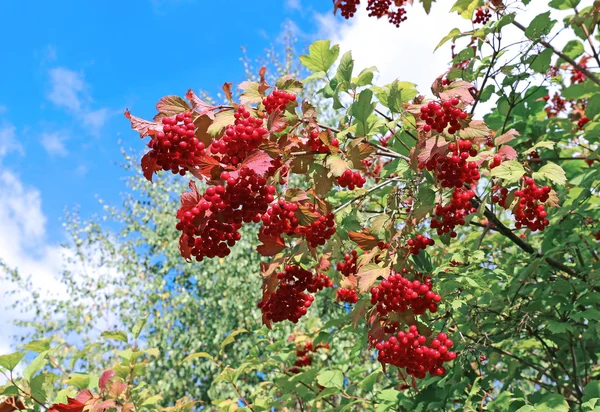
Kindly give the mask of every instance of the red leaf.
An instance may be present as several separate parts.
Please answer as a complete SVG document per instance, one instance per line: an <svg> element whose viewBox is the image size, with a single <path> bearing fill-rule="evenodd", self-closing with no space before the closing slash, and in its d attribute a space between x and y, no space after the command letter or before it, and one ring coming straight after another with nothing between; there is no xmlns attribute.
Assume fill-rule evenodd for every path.
<svg viewBox="0 0 600 412"><path fill-rule="evenodd" d="M285 249L286 245L280 237L275 237L262 234L264 233L259 233L258 238L262 243L261 245L257 246L257 251L263 256L273 256Z"/></svg>
<svg viewBox="0 0 600 412"><path fill-rule="evenodd" d="M114 371L109 369L109 370L104 371L99 379L99 381L98 386L101 391L105 391L107 383L115 376L115 372Z"/></svg>
<svg viewBox="0 0 600 412"><path fill-rule="evenodd" d="M379 239L375 236L371 234L368 230L363 229L363 232L348 232L348 235L352 241L354 241L358 246L360 248L365 251L368 251L374 248L378 245Z"/></svg>
<svg viewBox="0 0 600 412"><path fill-rule="evenodd" d="M240 168L242 167L246 167L251 170L252 170L258 175L263 176L271 166L271 157L265 152L260 150L256 150L249 155L241 164Z"/></svg>
<svg viewBox="0 0 600 412"><path fill-rule="evenodd" d="M453 82L448 86L444 88L444 90L439 93L439 97L444 100L447 100L455 97L459 97L462 102L469 104L473 102L474 98L470 90L474 88L473 84L462 80L458 80Z"/></svg>
<svg viewBox="0 0 600 412"><path fill-rule="evenodd" d="M78 394L76 398L67 398L67 404L55 404L49 407L49 412L83 412L87 402L94 397L88 389L82 391Z"/></svg>
<svg viewBox="0 0 600 412"><path fill-rule="evenodd" d="M300 188L290 188L286 190L285 195L285 200L289 202L297 203L306 200L308 200L308 196L304 190Z"/></svg>
<svg viewBox="0 0 600 412"><path fill-rule="evenodd" d="M189 110L191 108L186 101L180 97L173 95L162 97L156 105L158 112L162 113L168 116L172 116Z"/></svg>
<svg viewBox="0 0 600 412"><path fill-rule="evenodd" d="M267 127L270 133L278 133L284 131L287 126L286 120L282 113L282 110L276 109L269 115L267 123Z"/></svg>
<svg viewBox="0 0 600 412"><path fill-rule="evenodd" d="M140 133L141 139L149 135L153 136L156 132L164 130L162 124L160 124L142 119L138 117L131 115L130 111L127 108L124 113L125 117L129 119L131 123L132 129L133 129Z"/></svg>
<svg viewBox="0 0 600 412"><path fill-rule="evenodd" d="M270 87L265 78L266 69L267 68L263 66L259 71L260 82L259 85L259 93L264 96L264 92Z"/></svg>
<svg viewBox="0 0 600 412"><path fill-rule="evenodd" d="M223 86L223 90L229 102L233 103L233 101L231 89L232 87L232 83L228 82L225 82Z"/></svg>
<svg viewBox="0 0 600 412"><path fill-rule="evenodd" d="M181 256L187 261L191 261L191 249L187 242L188 236L187 234L183 234L180 236L179 243L179 248Z"/></svg>
<svg viewBox="0 0 600 412"><path fill-rule="evenodd" d="M182 193L180 198L182 206L181 209L185 209L184 212L197 206L200 201L201 197L196 185L195 181L191 180L189 184L190 192L186 192Z"/></svg>
<svg viewBox="0 0 600 412"><path fill-rule="evenodd" d="M219 161L212 157L207 155L204 155L194 160L195 166L196 167L190 168L190 172L199 179L203 179L205 177L209 179L217 177L215 176L217 171L221 172L220 171L220 165Z"/></svg>
<svg viewBox="0 0 600 412"><path fill-rule="evenodd" d="M498 154L503 155L506 159L511 160L517 158L518 154L514 148L510 146L506 145L504 145L499 149Z"/></svg>
<svg viewBox="0 0 600 412"><path fill-rule="evenodd" d="M151 151L147 153L142 157L141 161L141 165L144 177L148 180L152 181L153 174L162 169L157 163L157 159L155 151L151 149Z"/></svg>
<svg viewBox="0 0 600 412"><path fill-rule="evenodd" d="M186 92L186 97L190 102L192 104L192 108L201 116L206 115L212 119L214 119L214 111L218 106L213 106L203 101L196 95L192 89L189 89L187 93Z"/></svg>
<svg viewBox="0 0 600 412"><path fill-rule="evenodd" d="M444 155L446 153L448 144L441 136L437 136L427 140L425 143L425 148L419 153L418 158L419 163L426 163L430 159L436 154Z"/></svg>
<svg viewBox="0 0 600 412"><path fill-rule="evenodd" d="M520 136L520 133L514 129L510 129L509 131L495 138L494 141L495 145L499 145L507 143L512 140L516 138L518 136Z"/></svg>

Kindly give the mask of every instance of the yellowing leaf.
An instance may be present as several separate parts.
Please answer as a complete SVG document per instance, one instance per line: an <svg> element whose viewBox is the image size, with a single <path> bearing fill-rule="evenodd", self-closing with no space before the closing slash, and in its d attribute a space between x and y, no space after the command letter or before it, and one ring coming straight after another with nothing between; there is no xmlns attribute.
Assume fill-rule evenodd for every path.
<svg viewBox="0 0 600 412"><path fill-rule="evenodd" d="M360 268L360 269L357 275L359 279L358 284L360 292L365 292L369 291L371 287L376 281L380 277L386 278L390 272L390 267L382 268L376 264L370 263Z"/></svg>
<svg viewBox="0 0 600 412"><path fill-rule="evenodd" d="M525 174L525 170L519 162L515 160L511 160L502 163L498 166L491 170L491 176L496 177L502 178L508 183L512 183L516 182Z"/></svg>
<svg viewBox="0 0 600 412"><path fill-rule="evenodd" d="M565 172L562 167L552 162L549 162L541 168L536 172L533 173L533 177L535 180L542 179L547 179L551 181L556 184L563 185L566 183L566 176Z"/></svg>
<svg viewBox="0 0 600 412"><path fill-rule="evenodd" d="M333 176L338 177L342 175L344 171L348 169L348 165L346 161L341 158L341 157L336 155L332 155L327 157L326 165L330 170Z"/></svg>

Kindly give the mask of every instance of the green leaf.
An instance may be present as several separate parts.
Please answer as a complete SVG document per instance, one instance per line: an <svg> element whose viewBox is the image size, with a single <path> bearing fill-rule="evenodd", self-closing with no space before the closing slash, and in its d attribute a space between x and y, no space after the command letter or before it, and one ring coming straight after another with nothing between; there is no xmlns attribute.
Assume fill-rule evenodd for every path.
<svg viewBox="0 0 600 412"><path fill-rule="evenodd" d="M553 53L551 49L545 49L540 53L534 56L532 63L530 65L531 69L538 73L546 73L550 66L551 60Z"/></svg>
<svg viewBox="0 0 600 412"><path fill-rule="evenodd" d="M586 107L586 112L585 110L586 115L589 119L593 119L596 115L600 113L600 93L596 93L598 94L594 94L590 99L589 97L588 103Z"/></svg>
<svg viewBox="0 0 600 412"><path fill-rule="evenodd" d="M431 8L431 6L434 0L421 0L421 2L423 5L424 9L427 15L428 13L429 15Z"/></svg>
<svg viewBox="0 0 600 412"><path fill-rule="evenodd" d="M548 162L536 172L533 173L533 177L535 180L542 179L547 179L558 185L564 185L566 182L566 175L564 170L558 165L552 162Z"/></svg>
<svg viewBox="0 0 600 412"><path fill-rule="evenodd" d="M340 389L343 387L343 383L344 377L342 371L338 370L327 370L320 372L317 376L317 380L318 384L326 388L336 388Z"/></svg>
<svg viewBox="0 0 600 412"><path fill-rule="evenodd" d="M390 91L388 99L388 106L390 110L394 113L400 113L402 110L402 98L401 91L398 80L395 80L390 87Z"/></svg>
<svg viewBox="0 0 600 412"><path fill-rule="evenodd" d="M153 396L152 396L143 401L142 406L149 405L154 405L158 403L159 401L163 399L164 398L160 395L155 395Z"/></svg>
<svg viewBox="0 0 600 412"><path fill-rule="evenodd" d="M491 170L491 176L498 177L504 179L508 183L512 183L516 182L525 174L525 170L519 162L514 160L503 162L498 166Z"/></svg>
<svg viewBox="0 0 600 412"><path fill-rule="evenodd" d="M90 375L88 374L72 373L74 374L69 375L68 379L65 382L65 384L73 386L79 389L87 389L90 383Z"/></svg>
<svg viewBox="0 0 600 412"><path fill-rule="evenodd" d="M457 36L461 34L461 32L458 28L454 28L443 38L442 39L435 48L434 51L435 51L443 45L449 40L456 38Z"/></svg>
<svg viewBox="0 0 600 412"><path fill-rule="evenodd" d="M233 331L222 341L220 345L220 349L222 350L229 344L235 342L235 337L240 334L249 332L245 329L239 329L234 331Z"/></svg>
<svg viewBox="0 0 600 412"><path fill-rule="evenodd" d="M372 84L374 74L377 70L376 66L372 66L361 71L358 76L354 81L357 87L365 86L368 85Z"/></svg>
<svg viewBox="0 0 600 412"><path fill-rule="evenodd" d="M141 332L147 321L148 317L148 314L141 319L138 320L135 324L132 329L132 333L135 340L136 339L140 336Z"/></svg>
<svg viewBox="0 0 600 412"><path fill-rule="evenodd" d="M16 396L20 393L18 389L15 385L11 384L6 384L8 385L0 386L0 396Z"/></svg>
<svg viewBox="0 0 600 412"><path fill-rule="evenodd" d="M535 411L544 411L546 410L556 412L567 412L570 410L567 402L563 396L559 394L547 394L539 401L535 405Z"/></svg>
<svg viewBox="0 0 600 412"><path fill-rule="evenodd" d="M16 352L14 353L0 356L0 367L2 367L8 370L9 371L13 371L14 369L25 355L25 353L21 352Z"/></svg>
<svg viewBox="0 0 600 412"><path fill-rule="evenodd" d="M383 390L376 395L378 399L386 401L396 402L398 399L401 392L397 390L393 389L385 389L387 390Z"/></svg>
<svg viewBox="0 0 600 412"><path fill-rule="evenodd" d="M580 0L552 0L547 4L552 8L560 10L564 10L573 9L579 4Z"/></svg>
<svg viewBox="0 0 600 412"><path fill-rule="evenodd" d="M117 340L126 343L128 342L127 335L125 332L121 331L104 331L106 332L102 332L100 336L109 339Z"/></svg>
<svg viewBox="0 0 600 412"><path fill-rule="evenodd" d="M327 74L326 73L322 71L318 71L311 74L304 79L303 78L302 83L306 83L311 81L314 80L318 80L323 78L326 77Z"/></svg>
<svg viewBox="0 0 600 412"><path fill-rule="evenodd" d="M475 10L479 7L483 5L483 0L457 0L450 11L452 12L456 11L464 18L470 20Z"/></svg>
<svg viewBox="0 0 600 412"><path fill-rule="evenodd" d="M341 59L338 67L336 76L340 82L345 82L345 89L350 88L350 84L352 81L352 75L354 64L354 60L352 59L352 55L350 50L343 55Z"/></svg>
<svg viewBox="0 0 600 412"><path fill-rule="evenodd" d="M251 104L256 104L261 102L263 98L259 91L259 84L255 82L248 81L244 81L237 86L243 91L240 97L240 102L242 105Z"/></svg>
<svg viewBox="0 0 600 412"><path fill-rule="evenodd" d="M367 393L371 393L375 384L380 376L382 375L382 371L380 370L376 370L365 378L359 385L362 391L366 392Z"/></svg>
<svg viewBox="0 0 600 412"><path fill-rule="evenodd" d="M581 41L577 40L572 40L567 43L563 49L563 53L569 57L573 59L574 59L580 56L585 52L584 47Z"/></svg>
<svg viewBox="0 0 600 412"><path fill-rule="evenodd" d="M371 102L373 95L373 91L366 89L361 91L357 100L352 105L351 110L351 114L355 117L357 121L361 122L365 122L368 118L373 112L376 106L376 102Z"/></svg>
<svg viewBox="0 0 600 412"><path fill-rule="evenodd" d="M45 403L48 397L48 394L52 393L54 389L54 384L59 378L58 376L52 373L42 373L35 376L31 381L30 386L31 390L31 394L34 398L40 402Z"/></svg>
<svg viewBox="0 0 600 412"><path fill-rule="evenodd" d="M23 346L23 350L33 352L40 353L49 350L51 341L50 339L39 339L41 340L36 340L28 343Z"/></svg>
<svg viewBox="0 0 600 412"><path fill-rule="evenodd" d="M557 334L564 333L573 329L568 323L553 320L549 320L546 327L550 332Z"/></svg>
<svg viewBox="0 0 600 412"><path fill-rule="evenodd" d="M337 45L330 47L330 40L318 40L309 46L309 54L300 56L301 63L311 71L317 71L327 72L339 56L339 46Z"/></svg>
<svg viewBox="0 0 600 412"><path fill-rule="evenodd" d="M47 357L48 351L44 351L37 356L25 369L23 372L23 377L28 381L30 381L34 374L42 369L45 365L47 361Z"/></svg>
<svg viewBox="0 0 600 412"><path fill-rule="evenodd" d="M277 89L286 91L297 94L301 92L303 88L303 84L297 79L290 75L285 75L278 79L276 83Z"/></svg>
<svg viewBox="0 0 600 412"><path fill-rule="evenodd" d="M214 120L212 124L208 127L207 131L211 136L215 136L219 134L228 124L233 124L235 120L233 111L227 111L225 112L221 112L216 115Z"/></svg>
<svg viewBox="0 0 600 412"><path fill-rule="evenodd" d="M594 398L600 398L600 380L591 380L584 388L582 400L582 401L586 402L587 401Z"/></svg>
<svg viewBox="0 0 600 412"><path fill-rule="evenodd" d="M537 15L532 21L525 31L525 35L530 39L535 40L541 37L546 35L550 32L556 21L550 19L550 11Z"/></svg>

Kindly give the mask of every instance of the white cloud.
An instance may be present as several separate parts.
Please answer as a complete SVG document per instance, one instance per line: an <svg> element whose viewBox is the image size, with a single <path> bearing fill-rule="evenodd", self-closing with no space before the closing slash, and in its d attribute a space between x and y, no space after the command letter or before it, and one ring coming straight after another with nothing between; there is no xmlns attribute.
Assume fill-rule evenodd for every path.
<svg viewBox="0 0 600 412"><path fill-rule="evenodd" d="M44 132L41 136L41 143L45 150L51 155L62 156L66 156L68 153L64 143L68 138L64 133L58 132Z"/></svg>
<svg viewBox="0 0 600 412"><path fill-rule="evenodd" d="M97 129L102 127L111 114L107 108L103 108L97 109L92 107L93 100L89 92L90 87L85 80L83 73L75 71L65 67L55 67L49 70L50 91L47 94L47 99L58 107L64 109L82 121L85 126L92 126Z"/></svg>
<svg viewBox="0 0 600 412"><path fill-rule="evenodd" d="M11 152L15 151L23 154L23 147L18 141L16 130L15 126L8 122L4 122L0 127L0 163L4 156Z"/></svg>
<svg viewBox="0 0 600 412"><path fill-rule="evenodd" d="M286 0L286 6L291 9L294 10L301 11L302 9L301 1L299 0Z"/></svg>

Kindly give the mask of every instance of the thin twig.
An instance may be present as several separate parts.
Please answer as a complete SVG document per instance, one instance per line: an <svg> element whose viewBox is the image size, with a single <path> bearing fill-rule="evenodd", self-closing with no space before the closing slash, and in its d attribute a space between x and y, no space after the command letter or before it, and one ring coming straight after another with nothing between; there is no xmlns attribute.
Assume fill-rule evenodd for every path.
<svg viewBox="0 0 600 412"><path fill-rule="evenodd" d="M365 197L371 193L395 181L399 180L399 178L393 178L391 179L383 182L379 184L372 187L362 194L351 199L334 210L333 213L335 214L342 210L353 203Z"/></svg>

